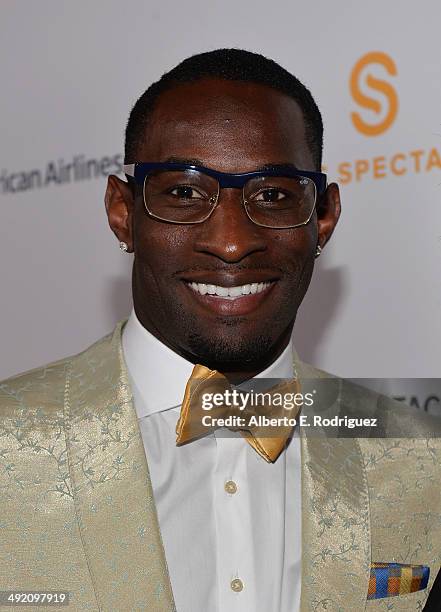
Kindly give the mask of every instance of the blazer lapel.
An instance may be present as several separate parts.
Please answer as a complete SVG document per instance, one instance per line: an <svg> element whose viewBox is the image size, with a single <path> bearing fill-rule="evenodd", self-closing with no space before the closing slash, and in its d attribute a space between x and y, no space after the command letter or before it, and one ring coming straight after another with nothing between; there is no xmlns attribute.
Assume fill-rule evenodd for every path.
<svg viewBox="0 0 441 612"><path fill-rule="evenodd" d="M155 610L159 612L175 610L147 464L122 353L121 330L125 321L120 321L112 334L99 341L89 349L72 359L65 395L65 406L69 468L73 486L78 522L99 608L103 610Z"/></svg>
<svg viewBox="0 0 441 612"><path fill-rule="evenodd" d="M360 449L356 439L327 438L325 431L311 433L305 428L301 428L302 484L302 569L301 612L325 609L334 612L345 610L365 610L369 583L371 552L371 545L368 486ZM339 379L320 379L314 413L330 410L331 414L339 414L334 402L339 402ZM312 377L317 378L317 370L314 375L310 370L307 374L309 385ZM324 396L328 406L320 406L319 398ZM301 380L303 390L302 368L298 368Z"/></svg>

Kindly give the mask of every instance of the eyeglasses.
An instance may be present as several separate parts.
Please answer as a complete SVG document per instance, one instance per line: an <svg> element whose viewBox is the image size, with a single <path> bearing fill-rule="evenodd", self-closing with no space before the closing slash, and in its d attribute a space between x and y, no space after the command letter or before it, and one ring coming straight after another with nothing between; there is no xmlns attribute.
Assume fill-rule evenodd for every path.
<svg viewBox="0 0 441 612"><path fill-rule="evenodd" d="M322 173L294 169L288 166L279 166L262 171L234 174L220 172L201 166L173 162L157 163L141 163L123 165L124 172L135 180L136 184L142 186L144 203L147 212L156 219L177 224L195 224L204 222L209 218L219 201L220 188L235 188L242 189L242 203L250 220L260 226L276 229L292 228L306 225L312 217L318 196L326 190L327 176Z"/></svg>

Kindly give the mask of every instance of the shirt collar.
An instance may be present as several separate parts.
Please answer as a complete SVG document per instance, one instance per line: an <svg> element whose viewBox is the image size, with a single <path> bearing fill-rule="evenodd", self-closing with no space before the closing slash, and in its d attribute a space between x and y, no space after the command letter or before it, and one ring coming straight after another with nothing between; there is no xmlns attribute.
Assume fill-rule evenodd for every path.
<svg viewBox="0 0 441 612"><path fill-rule="evenodd" d="M186 385L193 369L194 364L180 356L160 341L142 326L133 309L123 329L122 336L123 352L135 401L135 409L139 419L181 405ZM291 378L293 374L293 361L294 353L291 341L286 348L270 366L256 376L256 378Z"/></svg>

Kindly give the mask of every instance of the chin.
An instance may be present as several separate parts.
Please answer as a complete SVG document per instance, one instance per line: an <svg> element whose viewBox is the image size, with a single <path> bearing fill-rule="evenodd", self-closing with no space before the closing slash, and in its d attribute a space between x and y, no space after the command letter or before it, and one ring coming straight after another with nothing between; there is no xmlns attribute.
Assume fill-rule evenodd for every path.
<svg viewBox="0 0 441 612"><path fill-rule="evenodd" d="M191 332L188 338L188 345L190 353L195 356L197 362L208 366L216 364L219 365L225 364L239 366L256 363L264 359L274 344L274 338L263 332L258 334L255 333L251 336L244 336L236 329L239 323L235 319L230 322L231 333L224 333L220 336Z"/></svg>

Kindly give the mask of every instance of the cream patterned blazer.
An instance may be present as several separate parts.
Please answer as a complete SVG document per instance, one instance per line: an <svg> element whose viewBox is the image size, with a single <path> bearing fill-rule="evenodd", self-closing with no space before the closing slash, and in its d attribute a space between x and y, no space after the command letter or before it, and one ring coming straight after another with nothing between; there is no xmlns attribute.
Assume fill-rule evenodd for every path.
<svg viewBox="0 0 441 612"><path fill-rule="evenodd" d="M120 321L113 332L79 354L14 377L0 383L0 590L67 590L71 595L68 610L165 612L175 610L147 464L122 353L121 331L125 321ZM367 413L388 413L388 427L404 432L402 437L378 439L313 437L301 436L302 470L302 571L301 612L421 611L441 563L441 439L430 437L434 423L428 418L417 422L414 411L337 378L338 400L342 407L365 406ZM372 562L424 565L431 569L428 587L413 593L367 600L370 570ZM299 364L301 376L320 379L327 376L311 367ZM412 431L416 435L426 432L426 437L403 437ZM14 610L25 611L30 607L14 606Z"/></svg>

